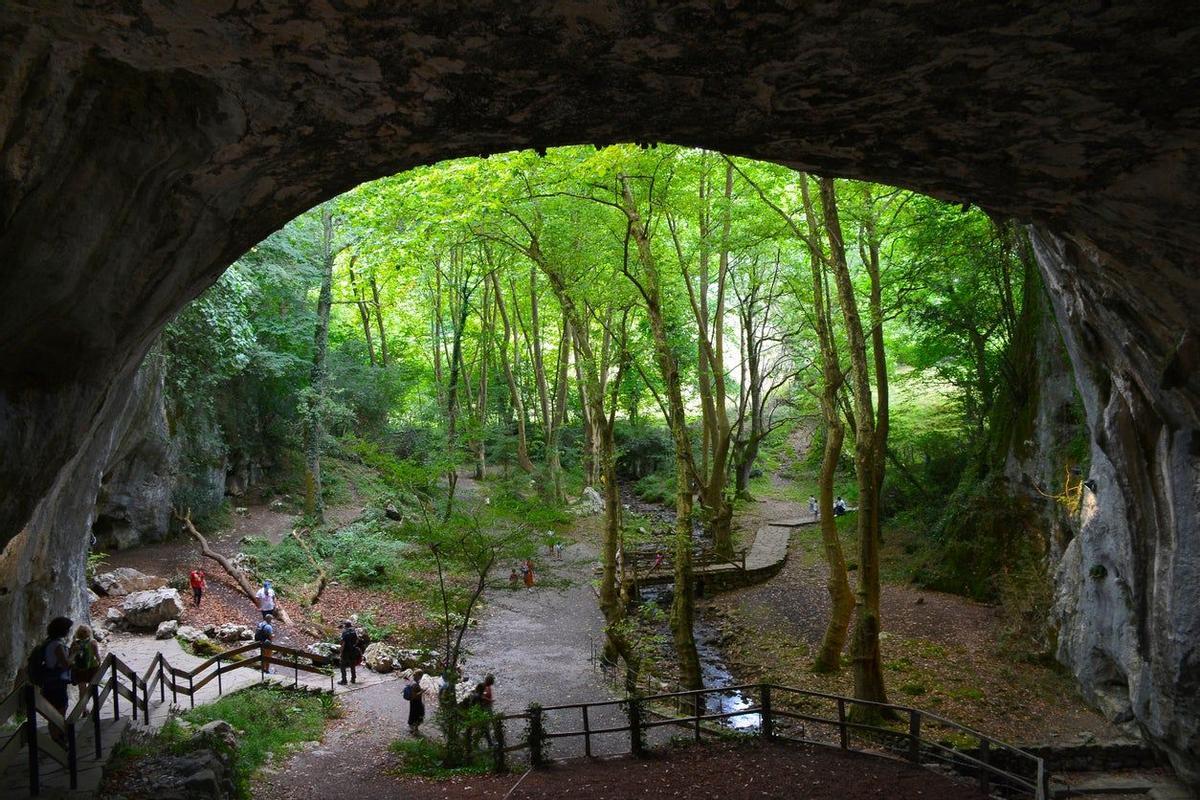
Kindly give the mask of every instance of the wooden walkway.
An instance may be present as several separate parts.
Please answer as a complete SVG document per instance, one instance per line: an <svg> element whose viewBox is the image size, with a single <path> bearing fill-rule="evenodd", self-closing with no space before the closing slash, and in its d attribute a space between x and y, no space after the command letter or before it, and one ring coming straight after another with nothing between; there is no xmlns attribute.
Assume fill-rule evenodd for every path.
<svg viewBox="0 0 1200 800"><path fill-rule="evenodd" d="M769 522L757 530L753 544L745 556L744 569L740 564L728 563L711 564L695 568L694 573L697 579L710 581L725 579L744 585L767 579L777 571L786 561L791 532L794 528L818 523L816 518L800 518ZM673 570L669 563L664 563L661 567L637 574L637 581L641 586L663 585L673 583Z"/></svg>
<svg viewBox="0 0 1200 800"><path fill-rule="evenodd" d="M70 718L76 739L75 789L71 789L71 774L61 748L55 747L48 733L52 718L60 728L63 720L39 699L36 720L39 734L38 795L31 793L30 766L27 726L14 733L0 733L0 796L7 800L32 797L51 798L96 798L104 769L115 745L129 729L154 732L164 724L173 709L185 710L254 684L267 683L340 693L398 679L396 674L382 675L360 668L360 681L344 688L328 673L328 660L284 648L273 648L272 673L262 674L258 644L248 644L207 660L184 652L175 640L158 641L147 637L115 636L97 681L98 707L90 697L79 702L73 689ZM20 686L0 704L0 725L25 708L20 699L25 690ZM95 713L99 712L100 749L97 755Z"/></svg>

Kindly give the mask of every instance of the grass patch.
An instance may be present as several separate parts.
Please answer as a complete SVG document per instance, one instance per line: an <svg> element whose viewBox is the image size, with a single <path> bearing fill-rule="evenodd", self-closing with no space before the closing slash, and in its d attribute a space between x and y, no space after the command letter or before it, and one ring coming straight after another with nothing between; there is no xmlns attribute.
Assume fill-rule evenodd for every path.
<svg viewBox="0 0 1200 800"><path fill-rule="evenodd" d="M462 776L487 774L491 771L492 763L489 753L476 752L474 760L470 763L459 767L450 768L443 766L444 746L439 742L425 738L395 740L390 746L391 751L399 757L401 773L441 780Z"/></svg>
<svg viewBox="0 0 1200 800"><path fill-rule="evenodd" d="M223 697L211 704L198 707L185 713L183 719L196 725L202 725L217 719L228 721L240 734L234 764L235 782L241 796L250 797L250 781L257 770L270 758L281 756L293 746L302 742L319 740L324 733L326 721L341 716L340 703L328 694L315 695L268 685L255 685Z"/></svg>

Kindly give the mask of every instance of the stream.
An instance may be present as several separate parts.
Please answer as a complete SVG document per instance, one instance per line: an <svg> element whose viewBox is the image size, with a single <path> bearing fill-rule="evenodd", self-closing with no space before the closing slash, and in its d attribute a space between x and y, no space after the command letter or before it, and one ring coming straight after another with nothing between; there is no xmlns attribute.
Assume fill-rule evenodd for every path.
<svg viewBox="0 0 1200 800"><path fill-rule="evenodd" d="M736 681L726 665L720 648L718 628L697 616L693 632L700 664L702 680L705 687L734 685ZM650 521L650 535L654 538L670 536L676 517L674 510L657 503L649 503L636 497L632 490L632 485L623 482L621 486L622 502L625 510ZM706 709L709 714L737 712L754 706L754 700L737 691L706 694ZM655 604L669 611L673 589L669 586L648 586L642 588L640 596L642 602ZM745 713L721 720L722 725L733 730L748 731L757 730L761 723L759 713ZM697 538L705 538L702 527L696 523Z"/></svg>

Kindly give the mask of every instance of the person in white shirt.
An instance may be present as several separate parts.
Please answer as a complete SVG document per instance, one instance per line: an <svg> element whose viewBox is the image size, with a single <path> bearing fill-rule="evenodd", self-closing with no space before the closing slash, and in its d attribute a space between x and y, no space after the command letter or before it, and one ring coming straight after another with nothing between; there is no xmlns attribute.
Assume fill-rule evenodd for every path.
<svg viewBox="0 0 1200 800"><path fill-rule="evenodd" d="M261 588L256 592L255 597L256 603L264 619L274 614L276 607L275 593L270 580L265 580Z"/></svg>

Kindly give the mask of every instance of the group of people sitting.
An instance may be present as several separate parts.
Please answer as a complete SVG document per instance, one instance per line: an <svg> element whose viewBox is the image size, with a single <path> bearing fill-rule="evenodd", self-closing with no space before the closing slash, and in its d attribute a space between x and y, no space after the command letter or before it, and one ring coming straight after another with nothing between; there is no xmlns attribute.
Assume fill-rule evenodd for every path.
<svg viewBox="0 0 1200 800"><path fill-rule="evenodd" d="M837 496L833 505L833 516L840 516L846 514L849 509L847 503L841 496ZM808 508L811 515L815 517L819 516L819 509L817 500L815 496L810 496L808 503Z"/></svg>

